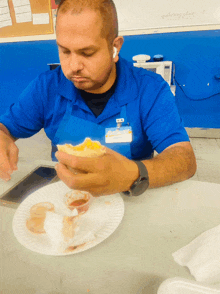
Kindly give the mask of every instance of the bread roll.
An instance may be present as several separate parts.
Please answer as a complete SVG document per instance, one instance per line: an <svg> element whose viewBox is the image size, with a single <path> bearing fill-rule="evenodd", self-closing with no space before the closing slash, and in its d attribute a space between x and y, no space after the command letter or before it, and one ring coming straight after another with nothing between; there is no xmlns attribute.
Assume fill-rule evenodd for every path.
<svg viewBox="0 0 220 294"><path fill-rule="evenodd" d="M72 144L57 145L59 151L62 151L68 154L81 157L95 157L100 156L106 153L106 148L98 141L93 141L89 138L86 138L83 143L80 144L75 146L71 145Z"/></svg>

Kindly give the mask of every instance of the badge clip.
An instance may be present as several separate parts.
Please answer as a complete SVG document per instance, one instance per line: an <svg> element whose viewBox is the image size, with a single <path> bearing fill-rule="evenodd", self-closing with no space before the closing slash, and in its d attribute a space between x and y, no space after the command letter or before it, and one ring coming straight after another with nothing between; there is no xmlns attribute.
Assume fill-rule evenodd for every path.
<svg viewBox="0 0 220 294"><path fill-rule="evenodd" d="M117 127L117 129L121 129L119 128L121 127L123 122L124 122L124 118L119 118L121 119L116 119Z"/></svg>

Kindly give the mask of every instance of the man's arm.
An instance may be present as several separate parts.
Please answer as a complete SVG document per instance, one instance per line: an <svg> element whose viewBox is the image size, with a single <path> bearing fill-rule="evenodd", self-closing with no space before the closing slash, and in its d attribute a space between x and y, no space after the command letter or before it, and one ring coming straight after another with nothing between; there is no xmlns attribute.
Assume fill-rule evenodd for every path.
<svg viewBox="0 0 220 294"><path fill-rule="evenodd" d="M196 170L196 161L195 157L194 152L190 143L191 142L182 142L171 145L167 148L161 153L149 160L144 160L143 162L147 168L149 175L149 187L152 188L164 186L172 184L176 182L183 181L191 177L195 174Z"/></svg>
<svg viewBox="0 0 220 294"><path fill-rule="evenodd" d="M0 124L0 178L6 181L10 180L12 172L17 169L18 155L18 149L14 142L16 141L16 137L15 139L10 133L8 129L1 123Z"/></svg>
<svg viewBox="0 0 220 294"><path fill-rule="evenodd" d="M139 171L135 162L114 151L107 148L107 152L104 156L96 158L85 158L69 155L63 152L57 152L56 156L60 163L55 166L59 177L64 183L71 188L88 191L95 196L106 195L129 190L133 183L139 176ZM147 168L149 176L150 188L160 187L188 179L194 175L196 171L196 162L194 153L190 143L188 142L184 142L180 143L176 143L169 147L152 159L143 161ZM74 174L67 168L68 166L79 171L79 174Z"/></svg>
<svg viewBox="0 0 220 294"><path fill-rule="evenodd" d="M18 139L14 137L10 134L10 133L8 129L1 123L0 124L0 131L4 132L4 133L10 137L14 142Z"/></svg>

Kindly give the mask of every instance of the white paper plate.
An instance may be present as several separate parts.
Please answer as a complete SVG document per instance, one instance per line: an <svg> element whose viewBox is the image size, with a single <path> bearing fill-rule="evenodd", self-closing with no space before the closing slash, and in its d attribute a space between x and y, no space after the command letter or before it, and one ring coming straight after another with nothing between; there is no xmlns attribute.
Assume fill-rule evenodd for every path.
<svg viewBox="0 0 220 294"><path fill-rule="evenodd" d="M21 203L15 213L13 220L13 231L15 236L19 242L21 244L28 249L41 254L50 255L68 255L84 251L95 246L103 241L111 235L116 229L122 220L124 213L124 202L120 194L109 195L95 198L87 212L82 217L85 224L90 224L89 230L93 231L95 238L93 241L87 243L81 247L80 246L73 251L67 253L65 252L52 252L51 242L49 238L46 234L40 235L33 235L26 227L26 221L30 215L30 208L35 204L42 202L51 202L55 207L55 212L61 212L65 207L63 200L63 196L71 189L64 184L62 181L48 185L34 192ZM82 236L82 233L83 228L80 228Z"/></svg>

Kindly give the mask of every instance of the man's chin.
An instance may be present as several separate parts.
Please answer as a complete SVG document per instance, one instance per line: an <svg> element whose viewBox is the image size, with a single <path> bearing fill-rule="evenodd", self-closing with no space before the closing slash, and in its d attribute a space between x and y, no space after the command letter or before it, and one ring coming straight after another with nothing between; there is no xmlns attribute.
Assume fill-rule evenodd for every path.
<svg viewBox="0 0 220 294"><path fill-rule="evenodd" d="M94 90L95 92L101 88L101 85L96 85L92 84L88 81L84 82L80 82L72 81L74 85L77 89L82 90L89 92L91 92L91 94Z"/></svg>
<svg viewBox="0 0 220 294"><path fill-rule="evenodd" d="M80 90L85 90L89 88L90 88L90 87L89 83L84 81L85 82L72 81L75 87Z"/></svg>

